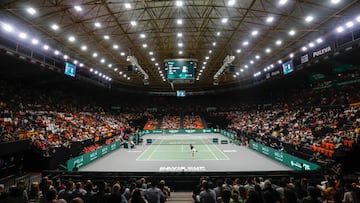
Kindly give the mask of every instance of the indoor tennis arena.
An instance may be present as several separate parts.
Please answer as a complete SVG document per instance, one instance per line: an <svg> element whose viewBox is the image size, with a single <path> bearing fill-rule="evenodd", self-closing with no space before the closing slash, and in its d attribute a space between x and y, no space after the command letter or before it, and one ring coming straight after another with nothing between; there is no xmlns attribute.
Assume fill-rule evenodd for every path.
<svg viewBox="0 0 360 203"><path fill-rule="evenodd" d="M355 0L87 0L0 0L0 203L120 203L262 203L325 202L354 203L360 200L360 169L357 163L360 142L360 2Z"/></svg>

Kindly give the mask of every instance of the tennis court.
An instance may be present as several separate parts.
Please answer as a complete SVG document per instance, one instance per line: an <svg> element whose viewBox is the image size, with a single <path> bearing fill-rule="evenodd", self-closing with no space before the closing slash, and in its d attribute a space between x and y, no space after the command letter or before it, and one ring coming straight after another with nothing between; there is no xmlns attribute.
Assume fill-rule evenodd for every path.
<svg viewBox="0 0 360 203"><path fill-rule="evenodd" d="M134 147L136 148L130 149L122 148L104 156L81 168L80 171L111 172L176 172L180 171L199 172L212 172L233 171L237 172L254 171L289 171L293 170L286 166L244 146L239 146L229 142L226 137L215 133L208 133L206 134L181 134L171 135L153 134L143 136L143 143ZM190 148L191 143L197 151L193 157ZM213 143L214 138L218 138L218 144Z"/></svg>
<svg viewBox="0 0 360 203"><path fill-rule="evenodd" d="M165 161L174 160L182 161L180 160L229 160L229 158L217 147L212 143L207 141L207 139L203 139L199 137L194 138L194 135L190 140L174 139L164 138L160 139L158 143L153 143L139 156L137 160L142 161L161 160ZM190 148L190 144L193 144L196 150L193 154Z"/></svg>

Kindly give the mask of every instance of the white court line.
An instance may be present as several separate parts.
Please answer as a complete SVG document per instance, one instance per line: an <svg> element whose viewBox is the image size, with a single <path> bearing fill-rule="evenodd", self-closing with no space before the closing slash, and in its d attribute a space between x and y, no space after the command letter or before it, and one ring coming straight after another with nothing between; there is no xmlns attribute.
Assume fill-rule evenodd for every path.
<svg viewBox="0 0 360 203"><path fill-rule="evenodd" d="M217 160L219 160L212 150L210 149L208 145L206 145L206 146L211 153L216 159Z"/></svg>
<svg viewBox="0 0 360 203"><path fill-rule="evenodd" d="M226 160L230 160L230 158L221 150L217 147L218 146L213 145L216 149L217 150L221 152L219 153L222 153L226 159Z"/></svg>
<svg viewBox="0 0 360 203"><path fill-rule="evenodd" d="M150 155L147 160L149 160L158 149L161 145L161 144L163 141L162 139L159 144Z"/></svg>

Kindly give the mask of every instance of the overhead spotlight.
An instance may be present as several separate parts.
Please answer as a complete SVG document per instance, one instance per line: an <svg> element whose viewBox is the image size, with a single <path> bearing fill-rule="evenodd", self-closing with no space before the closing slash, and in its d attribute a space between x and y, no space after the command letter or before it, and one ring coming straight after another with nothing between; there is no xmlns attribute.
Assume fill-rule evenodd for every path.
<svg viewBox="0 0 360 203"><path fill-rule="evenodd" d="M306 22L309 22L313 21L314 17L312 16L307 16L305 19Z"/></svg>
<svg viewBox="0 0 360 203"><path fill-rule="evenodd" d="M107 40L111 39L110 38L110 36L108 35L104 35L104 39Z"/></svg>
<svg viewBox="0 0 360 203"><path fill-rule="evenodd" d="M123 52L120 53L121 56L125 56L125 53Z"/></svg>
<svg viewBox="0 0 360 203"><path fill-rule="evenodd" d="M331 0L331 3L334 4L338 4L341 0Z"/></svg>
<svg viewBox="0 0 360 203"><path fill-rule="evenodd" d="M281 45L282 43L282 41L281 40L277 40L276 43L276 45Z"/></svg>
<svg viewBox="0 0 360 203"><path fill-rule="evenodd" d="M251 59L250 64L254 64L254 60L253 62Z"/></svg>
<svg viewBox="0 0 360 203"><path fill-rule="evenodd" d="M243 66L247 69L249 66L247 65Z"/></svg>
<svg viewBox="0 0 360 203"><path fill-rule="evenodd" d="M59 28L60 27L56 24L54 24L50 27L54 30L58 30Z"/></svg>
<svg viewBox="0 0 360 203"><path fill-rule="evenodd" d="M75 37L73 36L71 36L67 39L71 42L74 42L75 41Z"/></svg>
<svg viewBox="0 0 360 203"><path fill-rule="evenodd" d="M289 32L289 36L290 35L292 36L296 34L295 30L290 30Z"/></svg>
<svg viewBox="0 0 360 203"><path fill-rule="evenodd" d="M309 43L309 47L311 47L311 48L315 46L315 44L313 43Z"/></svg>
<svg viewBox="0 0 360 203"><path fill-rule="evenodd" d="M178 25L182 25L183 24L183 20L181 19L177 19L177 21L176 21Z"/></svg>
<svg viewBox="0 0 360 203"><path fill-rule="evenodd" d="M183 47L183 43L178 43L178 47Z"/></svg>
<svg viewBox="0 0 360 203"><path fill-rule="evenodd" d="M292 53L288 56L291 58L295 57L294 56L294 54Z"/></svg>
<svg viewBox="0 0 360 203"><path fill-rule="evenodd" d="M351 21L350 21L346 23L346 27L350 28L354 26L354 23Z"/></svg>
<svg viewBox="0 0 360 203"><path fill-rule="evenodd" d="M255 31L252 31L251 35L254 36L258 35L258 31L257 30L253 30Z"/></svg>
<svg viewBox="0 0 360 203"><path fill-rule="evenodd" d="M146 35L143 33L141 33L140 36L140 38L146 38Z"/></svg>
<svg viewBox="0 0 360 203"><path fill-rule="evenodd" d="M142 46L143 48L147 48L147 44L143 44Z"/></svg>
<svg viewBox="0 0 360 203"><path fill-rule="evenodd" d="M278 64L281 64L282 62L282 60L278 60Z"/></svg>
<svg viewBox="0 0 360 203"><path fill-rule="evenodd" d="M177 2L176 0L176 6L178 7L182 7L183 5L183 1L178 0Z"/></svg>
<svg viewBox="0 0 360 203"><path fill-rule="evenodd" d="M118 69L119 68L114 68L114 71L117 71Z"/></svg>
<svg viewBox="0 0 360 203"><path fill-rule="evenodd" d="M209 54L213 53L212 52L212 50L209 50Z"/></svg>
<svg viewBox="0 0 360 203"><path fill-rule="evenodd" d="M32 15L36 14L36 10L34 8L30 7L26 9L27 12Z"/></svg>
<svg viewBox="0 0 360 203"><path fill-rule="evenodd" d="M360 21L360 17L359 15L356 19L359 23Z"/></svg>
<svg viewBox="0 0 360 203"><path fill-rule="evenodd" d="M321 38L319 38L315 41L319 44L323 42L323 39Z"/></svg>
<svg viewBox="0 0 360 203"><path fill-rule="evenodd" d="M160 64L156 63L155 62L155 66L158 66Z"/></svg>
<svg viewBox="0 0 360 203"><path fill-rule="evenodd" d="M39 43L38 39L32 39L31 43L32 41L32 44L37 45Z"/></svg>
<svg viewBox="0 0 360 203"><path fill-rule="evenodd" d="M92 56L95 58L99 55L95 52L95 54L94 52Z"/></svg>
<svg viewBox="0 0 360 203"><path fill-rule="evenodd" d="M267 16L266 22L269 23L273 22L274 18L273 16L269 16L268 18Z"/></svg>
<svg viewBox="0 0 360 203"><path fill-rule="evenodd" d="M249 42L248 41L244 41L243 44L245 46L249 45Z"/></svg>
<svg viewBox="0 0 360 203"><path fill-rule="evenodd" d="M124 6L126 9L131 9L131 4L129 3L125 3Z"/></svg>
<svg viewBox="0 0 360 203"><path fill-rule="evenodd" d="M241 53L241 49L237 49L236 51L237 53Z"/></svg>
<svg viewBox="0 0 360 203"><path fill-rule="evenodd" d="M27 37L27 34L22 32L19 34L19 38L24 39L28 38Z"/></svg>
<svg viewBox="0 0 360 203"><path fill-rule="evenodd" d="M69 56L65 55L63 57L65 60L69 58L67 57Z"/></svg>
<svg viewBox="0 0 360 203"><path fill-rule="evenodd" d="M228 2L228 6L234 6L236 2L235 0L229 0Z"/></svg>
<svg viewBox="0 0 360 203"><path fill-rule="evenodd" d="M270 47L269 49L268 47L265 51L266 53L270 53L271 51Z"/></svg>
<svg viewBox="0 0 360 203"><path fill-rule="evenodd" d="M137 22L136 21L132 21L129 23L133 26L136 26L137 24Z"/></svg>
<svg viewBox="0 0 360 203"><path fill-rule="evenodd" d="M218 31L216 34L218 36L222 35L220 34L222 33Z"/></svg>
<svg viewBox="0 0 360 203"><path fill-rule="evenodd" d="M97 22L94 23L95 27L100 28L101 27L101 23Z"/></svg>
<svg viewBox="0 0 360 203"><path fill-rule="evenodd" d="M228 22L228 18L224 18L220 21L223 23L227 23Z"/></svg>
<svg viewBox="0 0 360 203"><path fill-rule="evenodd" d="M76 65L78 63L77 59L76 61L75 59L73 63Z"/></svg>
<svg viewBox="0 0 360 203"><path fill-rule="evenodd" d="M342 33L344 30L344 28L340 26L341 27L339 27L335 30L339 33Z"/></svg>
<svg viewBox="0 0 360 203"><path fill-rule="evenodd" d="M80 5L75 5L74 8L76 11L81 12L82 11L82 7L78 6Z"/></svg>
<svg viewBox="0 0 360 203"><path fill-rule="evenodd" d="M55 55L59 55L61 53L57 50L55 50L54 53Z"/></svg>
<svg viewBox="0 0 360 203"><path fill-rule="evenodd" d="M112 64L108 64L108 67L111 68L112 66Z"/></svg>
<svg viewBox="0 0 360 203"><path fill-rule="evenodd" d="M153 55L154 54L151 50L149 53L149 55Z"/></svg>
<svg viewBox="0 0 360 203"><path fill-rule="evenodd" d="M102 58L100 61L101 63L105 63L105 59Z"/></svg>
<svg viewBox="0 0 360 203"><path fill-rule="evenodd" d="M80 63L79 66L82 67L85 65L82 63Z"/></svg>
<svg viewBox="0 0 360 203"><path fill-rule="evenodd" d="M118 49L120 47L116 44L114 45L113 46L114 49Z"/></svg>
<svg viewBox="0 0 360 203"><path fill-rule="evenodd" d="M302 49L302 51L307 51L307 47L303 46Z"/></svg>
<svg viewBox="0 0 360 203"><path fill-rule="evenodd" d="M87 46L83 45L81 48L81 50L86 51L87 50Z"/></svg>
<svg viewBox="0 0 360 203"><path fill-rule="evenodd" d="M182 37L184 35L181 33L177 33L177 37Z"/></svg>
<svg viewBox="0 0 360 203"><path fill-rule="evenodd" d="M10 32L14 31L13 30L13 27L11 25L4 23L2 23L2 27L5 31Z"/></svg>
<svg viewBox="0 0 360 203"><path fill-rule="evenodd" d="M259 54L258 56L257 54L255 58L259 60L260 58Z"/></svg>
<svg viewBox="0 0 360 203"><path fill-rule="evenodd" d="M216 42L213 42L212 45L215 46L216 46Z"/></svg>
<svg viewBox="0 0 360 203"><path fill-rule="evenodd" d="M279 0L279 5L283 5L287 3L288 0Z"/></svg>
<svg viewBox="0 0 360 203"><path fill-rule="evenodd" d="M49 48L49 46L48 45L44 45L43 48L44 50L48 50Z"/></svg>
<svg viewBox="0 0 360 203"><path fill-rule="evenodd" d="M241 72L243 72L245 70L241 68L240 71Z"/></svg>
<svg viewBox="0 0 360 203"><path fill-rule="evenodd" d="M94 71L93 68L89 68L91 69L88 71L93 72Z"/></svg>

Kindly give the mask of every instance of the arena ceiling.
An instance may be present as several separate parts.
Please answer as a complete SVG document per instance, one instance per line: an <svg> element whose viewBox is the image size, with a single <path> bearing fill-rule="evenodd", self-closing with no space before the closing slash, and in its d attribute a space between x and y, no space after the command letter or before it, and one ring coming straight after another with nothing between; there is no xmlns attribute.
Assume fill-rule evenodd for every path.
<svg viewBox="0 0 360 203"><path fill-rule="evenodd" d="M69 62L78 62L78 68L92 76L101 78L114 84L122 84L140 87L144 85L144 73L137 71L128 71L128 56L135 56L139 65L148 76L149 88L170 88L171 86L166 79L164 60L175 58L188 58L197 59L198 63L194 84L179 84L181 88L212 87L214 82L221 84L235 84L253 78L254 74L260 72L281 60L288 58L290 54L295 54L310 42L334 35L336 28L360 15L360 2L353 0L185 0L181 1L157 0L83 0L79 1L67 0L0 0L0 21L2 28L1 35L7 35L12 40L27 41L30 46L41 49L46 45L48 52L62 57L66 55ZM234 56L233 71L224 70L215 81L214 76L223 65L226 56Z"/></svg>

